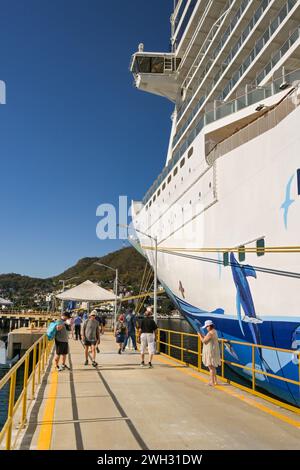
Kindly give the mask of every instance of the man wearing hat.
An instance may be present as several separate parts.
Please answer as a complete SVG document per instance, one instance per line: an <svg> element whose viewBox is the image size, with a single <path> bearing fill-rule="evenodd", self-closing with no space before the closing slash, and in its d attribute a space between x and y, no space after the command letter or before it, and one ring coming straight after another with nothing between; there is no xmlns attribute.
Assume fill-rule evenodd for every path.
<svg viewBox="0 0 300 470"><path fill-rule="evenodd" d="M94 309L89 315L88 319L83 323L82 330L82 338L84 343L85 349L85 365L88 365L88 361L89 347L91 347L92 351L92 364L95 368L98 365L96 361L96 347L100 339L99 323L96 319L97 312Z"/></svg>

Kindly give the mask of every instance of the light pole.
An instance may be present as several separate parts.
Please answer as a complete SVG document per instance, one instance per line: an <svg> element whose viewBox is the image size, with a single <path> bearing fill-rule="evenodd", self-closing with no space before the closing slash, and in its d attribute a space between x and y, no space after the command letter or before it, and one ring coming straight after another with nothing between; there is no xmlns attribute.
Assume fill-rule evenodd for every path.
<svg viewBox="0 0 300 470"><path fill-rule="evenodd" d="M117 319L117 310L118 292L118 269L104 264L99 262L97 262L93 263L99 266L104 267L105 267L110 270L115 271L115 303L114 320L114 327L115 327Z"/></svg>
<svg viewBox="0 0 300 470"><path fill-rule="evenodd" d="M149 235L149 234L142 231L136 228L134 228L135 231L143 235L144 235L154 241L155 250L154 263L154 295L153 308L154 312L153 313L154 320L157 324L157 292L158 278L157 274L158 268L158 256L157 258L158 250L158 240L156 236ZM124 225L118 224L122 227ZM127 228L130 226L126 226Z"/></svg>
<svg viewBox="0 0 300 470"><path fill-rule="evenodd" d="M74 279L78 278L78 276L74 276L74 277L64 280L63 278L63 280L59 280L59 283L60 281L63 285L63 293L65 289L65 283ZM62 300L61 307L61 313L63 313L64 301L65 300Z"/></svg>

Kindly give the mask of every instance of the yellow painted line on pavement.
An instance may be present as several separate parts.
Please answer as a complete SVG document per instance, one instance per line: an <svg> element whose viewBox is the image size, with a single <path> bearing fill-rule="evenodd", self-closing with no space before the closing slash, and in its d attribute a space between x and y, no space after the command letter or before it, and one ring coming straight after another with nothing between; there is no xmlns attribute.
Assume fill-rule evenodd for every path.
<svg viewBox="0 0 300 470"><path fill-rule="evenodd" d="M51 375L50 388L45 406L44 412L41 424L40 429L37 446L37 450L50 450L53 427L53 422L55 407L57 393L58 381L58 370L54 370Z"/></svg>
<svg viewBox="0 0 300 470"><path fill-rule="evenodd" d="M219 385L214 388L225 393L246 403L251 406L256 408L288 424L299 429L300 431L300 421L296 420L285 415L277 411L273 410L267 406L256 401L248 396L237 393L232 387L228 385L224 386L223 385ZM199 374L191 372L187 369L179 366L175 368L181 372L205 383L209 382L208 380L200 376ZM166 359L162 359L160 356L156 358L161 362L170 365L177 361L172 362L172 361Z"/></svg>

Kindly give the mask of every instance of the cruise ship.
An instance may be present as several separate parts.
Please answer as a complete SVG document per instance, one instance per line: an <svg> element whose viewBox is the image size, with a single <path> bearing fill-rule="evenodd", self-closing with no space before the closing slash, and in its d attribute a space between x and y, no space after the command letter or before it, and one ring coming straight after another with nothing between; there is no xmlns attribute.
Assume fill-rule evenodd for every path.
<svg viewBox="0 0 300 470"><path fill-rule="evenodd" d="M168 151L162 162L163 169L142 200L132 202L131 213L138 240L138 247L154 267L156 259L159 280L177 307L197 332L208 319L212 320L220 337L229 341L225 351L225 360L237 364L231 368L250 383L255 372L257 387L296 406L300 406L299 386L295 382L299 380L300 320L300 19L300 0L178 0L170 3L171 23L171 44L166 46L166 52L147 52L142 42L132 57L130 66L136 88L169 99L174 105ZM276 374L289 380L285 381L275 379ZM256 372L252 371L253 356Z"/></svg>

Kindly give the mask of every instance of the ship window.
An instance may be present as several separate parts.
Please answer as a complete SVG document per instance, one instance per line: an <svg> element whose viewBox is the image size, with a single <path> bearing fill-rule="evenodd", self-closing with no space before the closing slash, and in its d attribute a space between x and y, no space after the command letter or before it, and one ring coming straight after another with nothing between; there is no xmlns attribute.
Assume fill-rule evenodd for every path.
<svg viewBox="0 0 300 470"><path fill-rule="evenodd" d="M297 175L298 189L298 195L300 195L300 169L297 170Z"/></svg>
<svg viewBox="0 0 300 470"><path fill-rule="evenodd" d="M149 206L150 208L152 204L152 201L150 201Z"/></svg>
<svg viewBox="0 0 300 470"><path fill-rule="evenodd" d="M177 176L176 175L178 172L178 167L176 167L173 172L173 176Z"/></svg>
<svg viewBox="0 0 300 470"><path fill-rule="evenodd" d="M258 240L257 240L256 244L257 252L257 256L264 256L265 252L265 241L264 239L260 239Z"/></svg>
<svg viewBox="0 0 300 470"><path fill-rule="evenodd" d="M238 249L238 254L239 262L244 262L246 258L245 246L240 246Z"/></svg>
<svg viewBox="0 0 300 470"><path fill-rule="evenodd" d="M151 67L151 58L149 57L137 57L137 59L138 71L141 73L150 73Z"/></svg>
<svg viewBox="0 0 300 470"><path fill-rule="evenodd" d="M187 157L190 158L193 154L193 147L191 147L188 152L188 153Z"/></svg>
<svg viewBox="0 0 300 470"><path fill-rule="evenodd" d="M185 162L185 158L183 158L180 163L180 168L182 168L184 166Z"/></svg>
<svg viewBox="0 0 300 470"><path fill-rule="evenodd" d="M223 255L223 264L224 266L228 266L229 264L229 253L227 252L226 251Z"/></svg>
<svg viewBox="0 0 300 470"><path fill-rule="evenodd" d="M162 186L162 192L163 190L164 192L166 185L165 181Z"/></svg>
<svg viewBox="0 0 300 470"><path fill-rule="evenodd" d="M156 195L154 195L153 200L154 203L156 199Z"/></svg>
<svg viewBox="0 0 300 470"><path fill-rule="evenodd" d="M160 74L164 73L164 58L162 57L153 57L151 60L151 73L160 73Z"/></svg>
<svg viewBox="0 0 300 470"><path fill-rule="evenodd" d="M157 193L157 197L159 197L161 192L160 188Z"/></svg>
<svg viewBox="0 0 300 470"><path fill-rule="evenodd" d="M171 181L172 177L170 174L167 180L167 183L168 185Z"/></svg>

